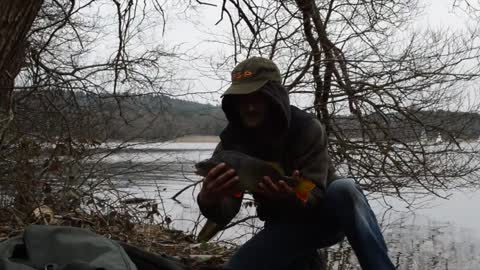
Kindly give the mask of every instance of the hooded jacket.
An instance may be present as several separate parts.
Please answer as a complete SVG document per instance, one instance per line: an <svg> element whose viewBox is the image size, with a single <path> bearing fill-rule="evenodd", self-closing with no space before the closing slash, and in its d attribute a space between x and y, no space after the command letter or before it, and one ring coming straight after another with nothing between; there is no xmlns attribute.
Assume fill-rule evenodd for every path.
<svg viewBox="0 0 480 270"><path fill-rule="evenodd" d="M280 165L287 175L291 175L294 170L299 170L303 177L314 182L316 186L310 193L304 207L299 200L284 201L273 201L254 195L257 207L257 214L261 220L295 220L306 221L315 217L313 212L320 204L328 185L337 178L334 167L328 154L327 137L324 127L316 118L294 106L290 105L288 93L280 83L274 81L270 81L257 91L268 97L271 104L267 121L271 128L264 130L262 136L242 126L237 109L235 95L225 95L222 101L222 108L229 123L220 135L220 142L214 152L222 150L236 150L270 162L274 162ZM218 224L225 225L229 223L239 211L242 198L233 198L226 198L217 205L206 205L199 201L200 210L204 216Z"/></svg>

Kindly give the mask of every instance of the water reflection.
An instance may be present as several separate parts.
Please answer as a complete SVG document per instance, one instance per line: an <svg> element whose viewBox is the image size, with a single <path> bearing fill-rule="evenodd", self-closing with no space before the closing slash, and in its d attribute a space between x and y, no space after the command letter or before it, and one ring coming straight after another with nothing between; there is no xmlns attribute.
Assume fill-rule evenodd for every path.
<svg viewBox="0 0 480 270"><path fill-rule="evenodd" d="M168 214L173 221L172 225L179 229L188 231L192 230L192 224L202 219L195 201L199 186L194 186L178 196L178 202L171 199L174 195L185 187L199 181L200 177L193 173L193 166L195 162L210 157L216 144L210 143L171 143L169 144L136 144L102 159L102 164L106 166L116 188L132 196L161 200L164 212ZM386 202L383 198L379 200L371 200L372 206L384 225L399 219L400 216L408 219L410 223L419 225L426 224L432 220L443 222L450 222L462 228L471 230L474 235L480 236L480 216L475 206L480 204L480 194L456 192L449 201L434 198L424 209L409 210L406 204L393 198L388 199L388 205L392 207L391 211L384 213ZM239 219L251 214L255 211L250 208L242 208ZM261 224L259 220L251 222L256 225Z"/></svg>

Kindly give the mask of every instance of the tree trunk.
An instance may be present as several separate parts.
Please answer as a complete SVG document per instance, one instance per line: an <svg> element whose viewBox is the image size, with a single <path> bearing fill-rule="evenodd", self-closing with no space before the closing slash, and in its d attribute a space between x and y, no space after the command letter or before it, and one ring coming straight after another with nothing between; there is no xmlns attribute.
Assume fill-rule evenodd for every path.
<svg viewBox="0 0 480 270"><path fill-rule="evenodd" d="M8 125L4 120L8 118L13 120L12 101L12 94L15 84L15 79L25 61L26 37L44 0L1 0L0 3L0 121L0 127L3 131L1 135L3 137ZM31 165L28 161L28 156L16 160L15 171L15 207L22 212L28 212L33 205L31 193L33 186L33 173L31 169Z"/></svg>
<svg viewBox="0 0 480 270"><path fill-rule="evenodd" d="M11 108L11 101L15 78L18 74L24 62L26 37L39 10L44 0L1 0L0 3L0 110L4 112L9 112Z"/></svg>

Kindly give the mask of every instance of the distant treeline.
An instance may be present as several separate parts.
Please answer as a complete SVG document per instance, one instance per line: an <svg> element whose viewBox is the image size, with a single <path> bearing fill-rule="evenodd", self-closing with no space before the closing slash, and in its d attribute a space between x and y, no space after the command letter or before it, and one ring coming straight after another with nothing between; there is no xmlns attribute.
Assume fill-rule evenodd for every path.
<svg viewBox="0 0 480 270"><path fill-rule="evenodd" d="M480 136L480 114L469 112L455 112L440 110L434 111L420 111L399 113L383 114L375 113L359 118L355 116L347 116L337 117L333 119L335 129L349 138L366 138L372 141L380 141L384 140L397 141L415 141L419 140L426 141L435 141L439 139L443 141L462 140L477 140ZM363 125L360 125L360 121L363 121Z"/></svg>
<svg viewBox="0 0 480 270"><path fill-rule="evenodd" d="M119 140L132 138L133 137L148 140L167 140L186 135L196 134L197 135L218 135L225 126L226 122L222 110L218 107L211 105L170 98L166 96L142 96L126 98L120 104L116 102L109 105L109 121L105 124L106 138Z"/></svg>
<svg viewBox="0 0 480 270"><path fill-rule="evenodd" d="M227 123L220 108L215 106L171 98L165 95L157 94L120 96L89 94L84 92L46 91L40 91L34 94L17 93L15 111L16 115L15 122L20 131L31 134L40 134L44 137L61 137L88 138L102 141L107 140L135 140L139 139L157 141L167 140L181 136L193 134L206 135L218 135Z"/></svg>
<svg viewBox="0 0 480 270"><path fill-rule="evenodd" d="M33 94L21 92L16 93L15 122L19 130L31 134L40 134L44 136L91 138L98 140L114 140L139 139L160 141L187 135L218 135L225 126L226 121L222 110L216 106L176 99L164 95L158 94L120 96L89 94L84 92L40 91ZM342 133L347 138L368 138L372 140L436 140L440 136L444 141L453 138L468 140L477 139L480 135L480 117L478 113L439 111L420 111L401 114L372 114L359 118L355 116L337 116L331 119L331 127L338 133Z"/></svg>

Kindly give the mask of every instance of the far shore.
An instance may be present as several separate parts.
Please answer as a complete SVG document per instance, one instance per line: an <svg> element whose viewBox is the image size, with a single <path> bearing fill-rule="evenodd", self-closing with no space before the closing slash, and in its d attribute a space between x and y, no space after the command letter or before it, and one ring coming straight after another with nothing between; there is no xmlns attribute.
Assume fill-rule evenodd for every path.
<svg viewBox="0 0 480 270"><path fill-rule="evenodd" d="M187 135L189 136L184 136L176 138L177 139L172 140L173 142L184 143L217 143L221 140L220 139L218 136L202 135Z"/></svg>

